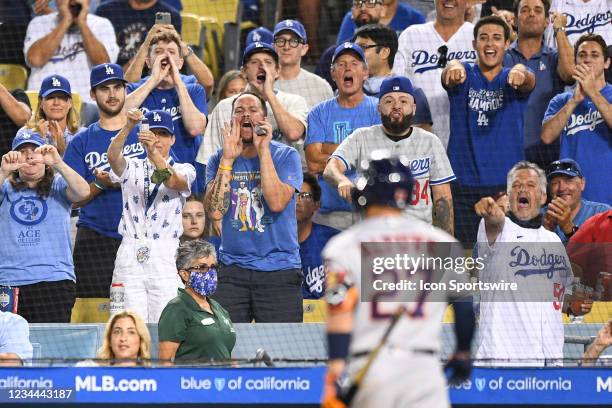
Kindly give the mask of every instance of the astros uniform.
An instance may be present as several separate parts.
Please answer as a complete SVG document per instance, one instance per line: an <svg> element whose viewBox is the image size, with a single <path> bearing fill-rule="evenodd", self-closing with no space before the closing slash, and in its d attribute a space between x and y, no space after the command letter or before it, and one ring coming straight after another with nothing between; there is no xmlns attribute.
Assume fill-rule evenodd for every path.
<svg viewBox="0 0 612 408"><path fill-rule="evenodd" d="M438 51L442 45L447 47L447 61L455 59L465 62L473 62L477 57L472 45L474 25L466 21L453 36L446 43L434 28L434 22L427 23L410 26L399 36L397 53L394 60L393 69L394 74L408 77L414 86L422 88L427 98L433 120L433 133L440 138L445 148L448 144L450 131L449 118L449 102L448 97L441 84L441 75L443 68L438 66L439 59L442 54Z"/></svg>
<svg viewBox="0 0 612 408"><path fill-rule="evenodd" d="M374 125L374 126L358 129L340 144L332 156L341 160L347 170L353 170L359 167L362 160L369 160L372 152L378 150L387 150L394 156L404 156L410 160L410 169L415 180L410 204L407 208L406 212L428 223L432 223L433 202L429 186L447 183L455 179L454 174L442 143L435 135L422 129L413 127L411 136L396 142L392 140L385 134L382 125Z"/></svg>
<svg viewBox="0 0 612 408"><path fill-rule="evenodd" d="M446 383L439 360L441 322L446 306L446 301L425 301L421 304L423 315L418 319L404 314L395 326L382 350L371 366L351 407L400 407L415 406L432 408L448 406ZM430 242L457 242L454 238L440 230L412 217L372 217L362 221L330 240L323 253L330 278L352 283L360 294L362 288L361 261L361 242L405 243ZM347 368L349 376L353 377L355 373L366 362L365 353L370 351L378 344L389 324L389 317L398 308L399 302L369 302L363 298L357 303L350 347L351 360ZM418 305L415 301L404 303L409 313L415 311ZM396 280L405 278L409 272L400 271ZM463 275L456 275L454 279L463 280ZM449 297L443 291L443 300Z"/></svg>

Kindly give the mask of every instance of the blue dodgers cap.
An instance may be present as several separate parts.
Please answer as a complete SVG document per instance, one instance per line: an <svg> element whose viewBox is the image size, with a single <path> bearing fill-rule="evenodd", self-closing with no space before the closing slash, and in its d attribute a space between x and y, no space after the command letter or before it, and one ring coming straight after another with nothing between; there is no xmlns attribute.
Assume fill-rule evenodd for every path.
<svg viewBox="0 0 612 408"><path fill-rule="evenodd" d="M407 77L401 76L392 76L385 79L381 84L378 97L380 101L384 95L393 92L401 92L409 94L414 97L414 88L411 82Z"/></svg>
<svg viewBox="0 0 612 408"><path fill-rule="evenodd" d="M359 58L364 62L366 62L365 54L362 48L357 44L349 42L344 42L336 47L332 59L332 64L334 64L337 58L343 54L347 52L352 52L358 55Z"/></svg>
<svg viewBox="0 0 612 408"><path fill-rule="evenodd" d="M307 36L306 31L303 25L299 21L295 20L288 19L280 22L274 27L274 39L281 31L290 31L297 35L299 38L305 42L307 41Z"/></svg>
<svg viewBox="0 0 612 408"><path fill-rule="evenodd" d="M261 42L269 44L272 44L273 40L273 32L268 29L264 27L259 27L250 31L247 36L246 41L246 46L247 46L255 42Z"/></svg>
<svg viewBox="0 0 612 408"><path fill-rule="evenodd" d="M70 83L67 78L60 75L50 75L43 79L39 92L39 95L44 98L55 92L60 92L64 93L69 96L71 96L71 87Z"/></svg>
<svg viewBox="0 0 612 408"><path fill-rule="evenodd" d="M146 113L145 117L148 121L149 125L149 129L163 129L172 135L174 135L174 129L172 117L168 112L161 110L154 110Z"/></svg>
<svg viewBox="0 0 612 408"><path fill-rule="evenodd" d="M15 137L12 142L11 150L17 150L21 146L25 144L32 144L38 147L47 143L36 131L28 128L21 128L17 133Z"/></svg>
<svg viewBox="0 0 612 408"><path fill-rule="evenodd" d="M90 85L92 89L108 81L113 80L119 80L125 83L127 82L124 78L123 70L120 65L109 63L106 63L95 66L92 70L90 76Z"/></svg>
<svg viewBox="0 0 612 408"><path fill-rule="evenodd" d="M583 174L580 167L578 163L572 159L566 158L559 160L555 161L550 164L547 170L547 177L550 181L550 179L557 175L565 175L571 177L578 177L582 178Z"/></svg>
<svg viewBox="0 0 612 408"><path fill-rule="evenodd" d="M279 59L278 55L276 51L271 44L263 42L254 42L246 47L245 52L244 50L242 61L242 65L244 66L249 57L253 54L260 52L264 52L268 53L272 55L276 63L278 63Z"/></svg>

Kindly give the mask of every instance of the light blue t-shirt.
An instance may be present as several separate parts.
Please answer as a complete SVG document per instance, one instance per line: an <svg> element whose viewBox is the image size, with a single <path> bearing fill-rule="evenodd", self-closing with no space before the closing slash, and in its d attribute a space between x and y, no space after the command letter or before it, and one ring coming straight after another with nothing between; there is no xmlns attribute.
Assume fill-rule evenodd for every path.
<svg viewBox="0 0 612 408"><path fill-rule="evenodd" d="M586 181L586 187L583 193L583 198L593 201L612 205L612 154L612 130L606 123L595 105L586 95L584 99L574 110L561 134L560 158L570 158L579 163ZM557 95L552 99L544 116L543 122L547 121L559 112L572 96L574 92L568 92ZM608 84L599 91L608 102L612 104L612 85Z"/></svg>
<svg viewBox="0 0 612 408"><path fill-rule="evenodd" d="M612 208L608 205L603 203L592 202L587 200L582 199L580 209L573 220L572 219L573 223L579 227L588 219L594 215L603 212L610 210ZM554 231L559 237L565 245L569 240L568 238L559 226L557 226ZM545 214L549 206L542 207L542 214Z"/></svg>
<svg viewBox="0 0 612 408"><path fill-rule="evenodd" d="M140 107L143 113L153 110L163 110L171 114L174 126L175 136L175 143L172 147L172 156L180 163L185 163L194 164L197 153L202 142L202 134L195 137L189 135L183 122L178 94L175 88L169 89L158 89L156 88L147 96ZM202 86L194 82L190 79L185 85L192 101L197 109L202 113L207 114L207 99L206 92ZM131 93L147 81L147 77L138 82L128 84L127 89L128 93Z"/></svg>
<svg viewBox="0 0 612 408"><path fill-rule="evenodd" d="M381 123L380 115L377 108L378 99L364 95L364 100L354 108L345 108L339 105L336 98L324 101L315 106L308 115L308 126L304 147L314 143L340 144L355 130L363 127L367 127ZM320 175L318 180L322 190L320 213L328 213L334 211L351 211L352 209L349 203L340 197L336 189L329 185ZM348 178L352 179L357 175L353 168L345 173Z"/></svg>
<svg viewBox="0 0 612 408"><path fill-rule="evenodd" d="M42 198L32 189L15 190L7 179L2 185L0 193L0 257L2 266L0 270L0 286L19 286L51 281L70 280L75 281L75 277L70 238L70 218L71 204L66 195L67 184L61 175L56 174L48 197Z"/></svg>
<svg viewBox="0 0 612 408"><path fill-rule="evenodd" d="M101 128L98 121L77 134L67 147L63 160L89 183L95 182L94 169L110 172L110 167L106 153L111 140L120 130L110 131ZM116 239L122 239L117 230L122 211L122 197L120 188L107 188L91 201L80 209L78 225L89 228L105 236ZM146 154L144 149L138 141L137 135L138 127L135 127L128 136L124 145L123 153L126 158L144 158Z"/></svg>
<svg viewBox="0 0 612 408"><path fill-rule="evenodd" d="M28 322L22 317L16 314L0 311L0 353L13 353L19 356L22 361L31 360L33 356L33 348L29 338L29 329Z"/></svg>
<svg viewBox="0 0 612 408"><path fill-rule="evenodd" d="M232 180L230 184L230 207L223 218L220 254L220 260L223 264L261 271L274 271L301 268L299 246L297 236L296 202L295 194L282 212L272 212L267 206L262 189L259 157L248 159L239 156L233 163ZM296 191L300 191L303 180L300 156L296 150L279 142L270 141L270 150L273 162L280 181L293 187ZM207 167L206 182L207 186L215 179L222 154L222 148L210 157Z"/></svg>

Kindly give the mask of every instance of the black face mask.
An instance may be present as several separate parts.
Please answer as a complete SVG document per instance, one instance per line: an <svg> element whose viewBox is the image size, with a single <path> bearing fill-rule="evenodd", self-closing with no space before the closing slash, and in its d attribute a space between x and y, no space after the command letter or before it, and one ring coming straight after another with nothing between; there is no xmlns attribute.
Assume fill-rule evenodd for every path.
<svg viewBox="0 0 612 408"><path fill-rule="evenodd" d="M521 227L526 228L533 229L537 229L541 228L543 215L539 214L535 217L529 220L524 221L519 219L510 211L507 215L510 220Z"/></svg>
<svg viewBox="0 0 612 408"><path fill-rule="evenodd" d="M389 115L381 115L381 120L384 127L387 131L397 135L397 134L401 134L407 131L410 127L412 122L413 116L412 114L408 115L405 115L402 121L398 122L394 122Z"/></svg>

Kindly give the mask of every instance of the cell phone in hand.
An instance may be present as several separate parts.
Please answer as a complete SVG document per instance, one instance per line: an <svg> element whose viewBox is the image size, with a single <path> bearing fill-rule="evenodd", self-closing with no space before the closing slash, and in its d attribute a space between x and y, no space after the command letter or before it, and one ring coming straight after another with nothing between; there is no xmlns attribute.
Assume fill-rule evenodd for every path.
<svg viewBox="0 0 612 408"><path fill-rule="evenodd" d="M155 24L171 24L171 14L167 12L157 12L155 16Z"/></svg>

